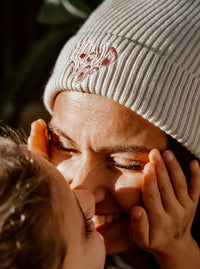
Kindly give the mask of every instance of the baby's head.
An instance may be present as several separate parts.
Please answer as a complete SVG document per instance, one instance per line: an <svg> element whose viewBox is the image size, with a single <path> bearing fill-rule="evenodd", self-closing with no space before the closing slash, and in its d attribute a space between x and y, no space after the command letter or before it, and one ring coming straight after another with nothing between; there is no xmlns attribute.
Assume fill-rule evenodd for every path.
<svg viewBox="0 0 200 269"><path fill-rule="evenodd" d="M28 150L22 139L16 134L19 139L0 137L0 163L1 167L0 174L0 259L1 269L16 268L42 269L47 268L52 269L81 268L82 263L84 268L98 269L102 269L104 265L105 252L103 242L95 229L91 219L94 213L94 201L92 195L85 191L71 191L66 181L53 165Z"/></svg>
<svg viewBox="0 0 200 269"><path fill-rule="evenodd" d="M4 138L0 138L0 161L1 165L0 176L0 239L0 261L2 268L48 268L52 265L52 268L59 268L63 261L67 250L67 246L62 236L61 231L57 229L57 221L54 212L52 202L52 195L49 176L44 175L44 171L40 165L35 159L25 146L19 146Z"/></svg>

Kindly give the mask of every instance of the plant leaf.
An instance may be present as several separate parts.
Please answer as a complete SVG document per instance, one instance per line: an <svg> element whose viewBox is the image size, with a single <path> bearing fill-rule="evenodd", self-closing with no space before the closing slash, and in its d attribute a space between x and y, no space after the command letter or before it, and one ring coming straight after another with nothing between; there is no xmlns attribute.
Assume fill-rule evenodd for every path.
<svg viewBox="0 0 200 269"><path fill-rule="evenodd" d="M83 19L87 18L91 11L91 10L90 6L84 3L83 1L79 0L60 0L60 1L66 10L73 15L77 17L83 18Z"/></svg>
<svg viewBox="0 0 200 269"><path fill-rule="evenodd" d="M73 17L61 3L60 0L45 0L42 5L37 18L37 21L44 24L51 25L59 25L64 24L70 21Z"/></svg>

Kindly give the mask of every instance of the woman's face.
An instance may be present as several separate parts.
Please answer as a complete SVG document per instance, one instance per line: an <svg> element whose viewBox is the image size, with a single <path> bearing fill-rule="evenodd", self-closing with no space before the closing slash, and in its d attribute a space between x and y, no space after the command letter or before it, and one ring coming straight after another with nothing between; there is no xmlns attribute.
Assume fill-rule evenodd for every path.
<svg viewBox="0 0 200 269"><path fill-rule="evenodd" d="M67 91L59 93L55 101L52 118L49 127L52 134L51 153L51 162L56 165L74 190L85 189L90 191L94 195L96 204L94 222L97 231L103 236L108 254L118 253L124 251L130 247L129 238L129 212L132 206L141 204L141 191L142 171L145 165L148 161L148 153L151 149L156 148L163 150L167 147L167 135L158 128L154 126L127 108L115 102L104 97L91 94Z"/></svg>
<svg viewBox="0 0 200 269"><path fill-rule="evenodd" d="M69 268L74 269L86 268L91 269L103 269L105 261L105 246L102 238L96 231L92 220L95 210L94 198L91 193L85 190L71 190L65 179L57 169L53 165L41 158L40 160L51 182L52 198L52 206L58 230L62 233L62 237L66 243L67 251L61 268L65 269Z"/></svg>

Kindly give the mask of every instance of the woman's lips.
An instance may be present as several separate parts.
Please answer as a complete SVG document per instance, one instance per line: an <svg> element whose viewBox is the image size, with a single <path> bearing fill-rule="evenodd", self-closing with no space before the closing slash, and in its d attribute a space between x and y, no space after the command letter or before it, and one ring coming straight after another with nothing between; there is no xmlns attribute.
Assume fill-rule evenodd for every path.
<svg viewBox="0 0 200 269"><path fill-rule="evenodd" d="M96 230L99 232L105 230L111 229L123 219L126 217L128 217L128 214L124 212L122 213L111 214L99 215L93 215L95 216L91 219L94 221Z"/></svg>

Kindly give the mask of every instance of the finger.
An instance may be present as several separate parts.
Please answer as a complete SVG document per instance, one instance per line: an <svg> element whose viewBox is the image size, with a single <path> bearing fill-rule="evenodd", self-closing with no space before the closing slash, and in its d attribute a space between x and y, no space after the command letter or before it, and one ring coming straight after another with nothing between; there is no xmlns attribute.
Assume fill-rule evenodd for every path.
<svg viewBox="0 0 200 269"><path fill-rule="evenodd" d="M163 153L163 158L164 160L173 186L174 192L178 200L183 206L186 204L187 204L188 198L188 188L186 180L186 178L179 163L175 157L172 151L171 151L168 150Z"/></svg>
<svg viewBox="0 0 200 269"><path fill-rule="evenodd" d="M155 167L153 164L149 163L147 164L146 164L143 172L143 176L142 195L142 200L147 211L149 218L150 222L154 223L154 221L156 221L157 217L161 215L159 214L164 211L160 194L157 183L157 179L156 174Z"/></svg>
<svg viewBox="0 0 200 269"><path fill-rule="evenodd" d="M49 159L48 149L49 147L48 136L48 132L46 124L44 120L40 119L36 121L34 121L31 125L31 131L30 135L28 139L28 148L41 156L47 159Z"/></svg>
<svg viewBox="0 0 200 269"><path fill-rule="evenodd" d="M130 233L131 237L131 241L132 241L140 247L143 248L145 248L149 246L149 223L147 214L145 210L145 209L140 206L136 206L132 208L130 213L131 219L131 229Z"/></svg>
<svg viewBox="0 0 200 269"><path fill-rule="evenodd" d="M159 151L160 150L155 149L151 151L149 155L150 162L151 162L155 165L156 169L157 180L158 188L160 193L163 206L166 211L170 211L176 204L177 206L177 199L174 192L173 187L171 183L170 177L162 157Z"/></svg>
<svg viewBox="0 0 200 269"><path fill-rule="evenodd" d="M189 187L189 194L192 200L198 202L200 194L200 168L199 164L197 160L193 160L190 164L191 177Z"/></svg>

